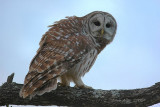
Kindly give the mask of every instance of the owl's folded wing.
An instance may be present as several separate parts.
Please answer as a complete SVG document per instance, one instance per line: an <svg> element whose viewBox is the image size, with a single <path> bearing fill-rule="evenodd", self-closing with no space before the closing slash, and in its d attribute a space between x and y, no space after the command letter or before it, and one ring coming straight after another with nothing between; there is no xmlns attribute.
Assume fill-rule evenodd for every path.
<svg viewBox="0 0 160 107"><path fill-rule="evenodd" d="M63 74L73 67L76 63L77 64L90 49L89 45L88 44L89 42L85 36L72 36L75 34L71 35L65 40L60 38L61 39L55 40L57 39L51 39L54 37L48 36L47 39L41 45L39 50L38 50L36 55L31 62L29 71L25 78L25 81L20 93L20 97L21 96L24 98L32 94L42 88L47 82L51 82L55 84L58 82L56 81L49 81L55 79L59 76ZM56 84L55 87L51 87L54 89L56 88Z"/></svg>

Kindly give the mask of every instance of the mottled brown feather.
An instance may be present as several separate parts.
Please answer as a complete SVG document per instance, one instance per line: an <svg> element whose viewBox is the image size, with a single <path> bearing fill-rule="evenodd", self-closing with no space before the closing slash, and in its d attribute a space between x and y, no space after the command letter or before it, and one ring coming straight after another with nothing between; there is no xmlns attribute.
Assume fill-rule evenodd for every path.
<svg viewBox="0 0 160 107"><path fill-rule="evenodd" d="M62 20L55 25L53 25L51 29L44 35L43 36L40 42L40 47L32 61L31 61L29 73L26 75L24 85L21 91L21 96L25 97L24 98L33 93L41 87L43 87L43 84L51 79L52 79L60 75L61 75L67 71L75 64L81 59L84 54L80 54L80 52L85 50L85 54L88 50L86 50L91 48L89 47L88 47L89 41L87 37L79 34L79 36L74 36L76 35L74 31L77 30L78 33L80 29L73 29L72 24L68 24L64 26L62 26L62 24L64 21L68 21L66 20ZM67 32L60 32L60 28L62 27L63 29L66 27L69 29L65 31ZM68 62L72 60L70 59L76 59L70 63ZM78 47L77 46L76 42L79 42ZM81 25L81 21L80 20L79 25ZM69 37L64 37L67 35ZM88 44L86 44L86 40L87 42ZM47 72L51 71L50 72L50 73Z"/></svg>

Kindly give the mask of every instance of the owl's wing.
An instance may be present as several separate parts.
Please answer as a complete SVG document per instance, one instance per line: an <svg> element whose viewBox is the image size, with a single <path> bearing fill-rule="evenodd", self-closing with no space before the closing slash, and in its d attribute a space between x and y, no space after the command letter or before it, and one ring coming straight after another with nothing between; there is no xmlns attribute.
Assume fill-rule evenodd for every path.
<svg viewBox="0 0 160 107"><path fill-rule="evenodd" d="M52 36L48 35L43 37L44 40L41 40L40 49L38 50L36 55L31 62L29 71L25 78L25 81L22 89L20 93L20 97L21 96L24 98L35 93L35 92L39 90L48 83L56 84L57 82L56 78L61 75L68 71L70 69L81 60L84 55L88 52L90 48L88 44L89 44L89 41L87 37L82 35L76 36L74 35L76 34L71 34L66 40L65 37L62 37L57 39ZM57 85L53 85L55 86L52 86L52 91L54 88L55 90ZM48 90L51 91L51 89Z"/></svg>

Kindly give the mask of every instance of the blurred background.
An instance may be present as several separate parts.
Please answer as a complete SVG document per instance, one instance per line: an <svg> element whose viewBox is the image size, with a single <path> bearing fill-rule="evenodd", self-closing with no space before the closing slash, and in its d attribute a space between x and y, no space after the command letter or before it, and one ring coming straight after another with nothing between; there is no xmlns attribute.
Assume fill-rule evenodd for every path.
<svg viewBox="0 0 160 107"><path fill-rule="evenodd" d="M26 74L27 74L30 62L36 53L39 46L39 42L43 34L48 30L47 26L52 24L56 21L63 19L67 16L71 16L75 15L80 17L85 15L93 11L103 11L108 12L114 16L117 21L118 27L116 36L112 43L105 48L99 56L89 73L86 74L83 79L85 84L91 86L96 89L102 89L106 90L115 89L131 89L148 87L152 85L157 82L160 82L160 15L160 0L149 0L151 1L141 0L84 0L79 1L71 0L31 0L25 1L19 0L0 0L0 86L6 81L8 75L14 72L15 76L13 81L19 83L23 83ZM160 105L154 105L154 107L159 107Z"/></svg>

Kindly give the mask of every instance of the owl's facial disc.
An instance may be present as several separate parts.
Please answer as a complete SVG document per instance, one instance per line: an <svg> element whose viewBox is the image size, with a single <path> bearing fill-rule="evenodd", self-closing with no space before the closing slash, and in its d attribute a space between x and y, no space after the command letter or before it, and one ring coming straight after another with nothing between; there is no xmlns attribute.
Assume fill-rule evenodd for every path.
<svg viewBox="0 0 160 107"><path fill-rule="evenodd" d="M90 21L89 22L89 26L91 33L92 36L96 38L106 39L106 40L111 42L113 40L116 30L116 23L114 19L111 15L103 13L102 14L98 13L100 14L97 14L91 17Z"/></svg>

